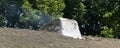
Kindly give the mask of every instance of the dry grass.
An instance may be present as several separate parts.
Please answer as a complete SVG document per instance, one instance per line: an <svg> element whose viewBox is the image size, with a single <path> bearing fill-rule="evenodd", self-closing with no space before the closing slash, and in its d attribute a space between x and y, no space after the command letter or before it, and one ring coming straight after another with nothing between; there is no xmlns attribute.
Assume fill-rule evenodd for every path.
<svg viewBox="0 0 120 48"><path fill-rule="evenodd" d="M44 31L39 31L24 29L20 29L4 28L0 28L0 48L119 48L120 46L119 46L120 44L120 40L116 39L103 38L93 37L87 37L87 40L83 40L75 39L69 37L65 37L57 34L55 33Z"/></svg>

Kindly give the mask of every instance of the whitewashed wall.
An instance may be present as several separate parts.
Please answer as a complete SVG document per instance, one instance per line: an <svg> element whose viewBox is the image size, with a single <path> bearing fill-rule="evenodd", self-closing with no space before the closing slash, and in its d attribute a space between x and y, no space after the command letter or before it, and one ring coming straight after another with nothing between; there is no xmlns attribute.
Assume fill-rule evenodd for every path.
<svg viewBox="0 0 120 48"><path fill-rule="evenodd" d="M57 33L62 35L65 36L76 38L82 39L80 31L78 25L77 21L64 18L61 18L57 19L49 23L44 26L42 26L44 27L40 29L45 30L53 32L57 32Z"/></svg>

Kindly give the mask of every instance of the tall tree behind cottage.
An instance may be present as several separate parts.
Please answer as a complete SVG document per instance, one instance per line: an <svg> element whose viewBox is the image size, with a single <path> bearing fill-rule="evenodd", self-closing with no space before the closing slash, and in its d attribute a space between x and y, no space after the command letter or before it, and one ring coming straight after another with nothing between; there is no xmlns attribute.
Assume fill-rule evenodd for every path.
<svg viewBox="0 0 120 48"><path fill-rule="evenodd" d="M64 12L64 17L69 18L71 18L77 20L79 23L80 29L82 33L82 34L98 36L111 37L116 37L116 36L118 37L120 33L119 33L120 31L118 30L119 28L120 21L119 23L120 16L118 12L120 12L120 0L65 0L66 7L63 12Z"/></svg>
<svg viewBox="0 0 120 48"><path fill-rule="evenodd" d="M45 18L50 18L48 17L53 18L57 18L62 17L63 14L62 11L64 9L65 5L63 1L64 0L0 0L0 4L1 8L0 7L0 12L1 16L0 14L1 19L0 22L1 26L3 26L4 21L1 21L4 20L4 16L6 19L5 15L9 17L11 16L6 14L6 13L3 12L8 12L3 9L7 9L5 6L9 5L8 2L14 2L16 4L20 3L20 5L16 5L20 7L18 8L22 8L22 13L18 14L20 15L15 15L14 17L17 19L16 17L18 16L19 17L18 21L17 21L13 19L8 20L7 18L7 21L4 22L7 22L8 24L8 21L12 21L14 22L10 22L9 26L13 26L17 23L19 25L16 25L17 26L21 26L21 28L27 28L32 27L33 28L37 28L38 25L41 24L41 18L44 18L43 16L47 16ZM43 20L47 22L49 20ZM9 12L9 13L12 13L12 11L10 11ZM17 10L19 9L15 8L13 8ZM17 13L18 12L13 11L13 12ZM43 21L42 23L44 23ZM14 15L11 15L12 16Z"/></svg>

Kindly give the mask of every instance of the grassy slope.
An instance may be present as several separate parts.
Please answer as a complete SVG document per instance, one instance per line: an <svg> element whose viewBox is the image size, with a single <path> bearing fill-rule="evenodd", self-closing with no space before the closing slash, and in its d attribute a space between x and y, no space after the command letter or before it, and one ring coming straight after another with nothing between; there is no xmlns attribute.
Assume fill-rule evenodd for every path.
<svg viewBox="0 0 120 48"><path fill-rule="evenodd" d="M57 34L55 33L44 31L37 31L25 29L20 29L4 28L0 28L0 48L119 48L120 46L119 47L120 43L120 40L116 39L99 38L90 37L89 36L87 40L83 40L75 39L69 37L65 37Z"/></svg>

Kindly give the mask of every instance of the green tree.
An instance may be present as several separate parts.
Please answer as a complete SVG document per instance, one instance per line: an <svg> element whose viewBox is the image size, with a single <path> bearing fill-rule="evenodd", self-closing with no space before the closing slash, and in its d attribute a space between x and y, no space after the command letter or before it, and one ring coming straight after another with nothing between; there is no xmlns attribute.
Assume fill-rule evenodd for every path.
<svg viewBox="0 0 120 48"><path fill-rule="evenodd" d="M103 21L106 25L108 27L107 31L108 30L111 28L113 29L113 33L114 37L120 38L120 29L119 31L120 27L119 29L120 25L119 27L120 23L120 13L119 15L120 9L120 2L119 4L120 0L111 0L106 2L107 4L106 9L108 9L103 16L104 20ZM108 33L109 33L109 32L108 31Z"/></svg>
<svg viewBox="0 0 120 48"><path fill-rule="evenodd" d="M43 12L44 12L45 16L46 15L52 16L57 18L62 17L63 14L62 11L65 7L65 5L63 1L64 0L35 0L36 2L37 3L33 6L36 6L36 10L37 9Z"/></svg>
<svg viewBox="0 0 120 48"><path fill-rule="evenodd" d="M74 19L78 21L81 32L83 33L84 29L83 31L82 25L85 24L85 20L84 15L85 15L87 10L86 11L86 6L83 4L84 0L64 0L64 1L66 5L65 9L63 10L64 14L64 17L67 18Z"/></svg>
<svg viewBox="0 0 120 48"><path fill-rule="evenodd" d="M29 0L24 0L22 6L23 9L25 13L21 18L20 21L25 24L26 27L27 25L27 28L31 27L32 25L32 27L36 26L40 23L43 22L42 20L41 22L41 19L45 17L43 17L44 15L47 19L49 15L50 17L54 18L57 18L62 17L63 14L62 11L64 9L65 5L63 1L64 0L33 0L35 1ZM44 19L43 19L45 23L46 21L50 20L49 19L45 21Z"/></svg>
<svg viewBox="0 0 120 48"><path fill-rule="evenodd" d="M22 0L18 0L17 2L16 0L1 0L0 5L1 8L0 8L0 14L1 14L2 18L0 18L5 20L2 20L2 22L4 22L6 27L7 26L7 27L15 27L19 21L19 15L21 13L21 4L22 4ZM5 21L5 22L4 21Z"/></svg>
<svg viewBox="0 0 120 48"><path fill-rule="evenodd" d="M53 18L57 18L62 17L63 14L62 11L64 9L65 5L63 1L64 0L0 0L0 8L1 6L0 11L0 25L1 25L3 21L1 20L5 18L7 19L7 25L12 26L10 25L15 26L22 26L22 28L29 28L31 26L35 26L33 25L38 26L35 24L38 24L41 19L42 16L44 16L48 17L49 16ZM22 12L17 12L20 11L19 8L20 10L22 7L22 11L21 9ZM15 16L16 13L20 13L16 15Z"/></svg>
<svg viewBox="0 0 120 48"><path fill-rule="evenodd" d="M119 25L120 21L119 23L120 16L118 12L120 12L119 6L120 6L119 4L120 0L66 0L64 1L66 5L66 7L64 11L63 11L65 15L63 16L65 17L75 19L79 22L79 25L82 33L84 34L84 33L88 35L98 35L102 36L103 35L109 37L114 37L120 34L118 28L119 30ZM107 35L107 33L109 34L110 32L110 35ZM107 27L107 29L103 28L106 27Z"/></svg>

